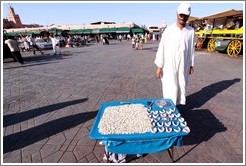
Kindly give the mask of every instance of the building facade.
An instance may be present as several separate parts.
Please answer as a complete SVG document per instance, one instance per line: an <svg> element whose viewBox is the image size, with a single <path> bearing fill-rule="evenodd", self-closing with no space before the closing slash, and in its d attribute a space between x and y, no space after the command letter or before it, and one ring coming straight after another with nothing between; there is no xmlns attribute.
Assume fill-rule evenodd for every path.
<svg viewBox="0 0 246 166"><path fill-rule="evenodd" d="M15 14L14 8L11 6L9 6L8 11L8 21L9 21L11 26L14 28L22 28L22 23L20 18L18 14Z"/></svg>
<svg viewBox="0 0 246 166"><path fill-rule="evenodd" d="M3 29L21 28L30 28L41 27L41 25L35 24L22 24L22 22L20 16L17 14L15 12L13 7L9 5L8 10L8 17L3 19Z"/></svg>

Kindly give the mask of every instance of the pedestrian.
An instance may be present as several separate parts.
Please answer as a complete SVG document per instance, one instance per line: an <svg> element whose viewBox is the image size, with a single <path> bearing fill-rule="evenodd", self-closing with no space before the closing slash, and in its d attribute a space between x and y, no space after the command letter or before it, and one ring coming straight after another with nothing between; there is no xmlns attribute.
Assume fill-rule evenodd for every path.
<svg viewBox="0 0 246 166"><path fill-rule="evenodd" d="M55 36L52 34L51 33L49 37L51 40L54 53L54 55L58 54L61 55L61 51L59 43L59 38L58 40L57 36Z"/></svg>
<svg viewBox="0 0 246 166"><path fill-rule="evenodd" d="M120 41L121 43L122 39L122 35L120 34L118 37L118 41Z"/></svg>
<svg viewBox="0 0 246 166"><path fill-rule="evenodd" d="M24 64L24 60L20 52L20 49L19 49L17 41L11 38L9 38L5 40L4 43L7 44L10 50L15 61L19 62L20 64Z"/></svg>
<svg viewBox="0 0 246 166"><path fill-rule="evenodd" d="M189 74L193 74L194 70L193 68L194 64L194 55L195 47L194 40L195 36L194 33L194 29L187 24L187 21L189 17L191 12L191 8L190 4L186 3L181 3L177 10L177 22L167 27L163 33L161 39L156 55L155 61L153 62L157 65L156 76L161 79L162 85L163 98L167 98L172 99L175 105L179 104L184 105L186 104L186 89L188 81Z"/></svg>
<svg viewBox="0 0 246 166"><path fill-rule="evenodd" d="M26 51L30 51L30 45L26 37L27 36L22 36L21 39L24 44L25 50Z"/></svg>
<svg viewBox="0 0 246 166"><path fill-rule="evenodd" d="M135 38L135 49L138 50L139 48L139 39L140 41L139 35L136 35Z"/></svg>
<svg viewBox="0 0 246 166"><path fill-rule="evenodd" d="M29 42L32 48L34 56L35 54L35 50L36 48L39 52L40 51L41 54L43 54L42 50L37 46L35 39L35 35L33 33L29 38Z"/></svg>
<svg viewBox="0 0 246 166"><path fill-rule="evenodd" d="M139 49L143 50L143 46L144 40L142 37L140 37L139 42Z"/></svg>
<svg viewBox="0 0 246 166"><path fill-rule="evenodd" d="M132 48L135 48L135 38L133 36L131 40L132 40Z"/></svg>

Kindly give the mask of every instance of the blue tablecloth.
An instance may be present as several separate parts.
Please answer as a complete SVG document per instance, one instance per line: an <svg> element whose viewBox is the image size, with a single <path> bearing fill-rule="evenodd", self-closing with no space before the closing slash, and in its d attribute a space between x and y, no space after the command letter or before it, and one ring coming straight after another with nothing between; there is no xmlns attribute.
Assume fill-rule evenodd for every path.
<svg viewBox="0 0 246 166"><path fill-rule="evenodd" d="M89 135L91 139L97 140L101 140L107 148L109 152L124 154L142 154L159 152L170 148L174 146L182 146L182 137L188 134L187 132L175 132L173 131L169 133L165 132L158 132L154 133L150 132L145 133L127 134L116 134L102 135L98 130L98 125L103 114L105 109L110 106L116 106L126 104L126 103L131 104L142 104L148 108L149 103L154 102L153 106L151 111L158 110L163 110L163 109L167 110L171 108L175 108L175 114L178 114L180 112L178 110L170 99L164 99L167 104L162 108L155 104L155 100L156 101L161 99L131 99L133 100L120 101L116 101L106 102L101 105Z"/></svg>

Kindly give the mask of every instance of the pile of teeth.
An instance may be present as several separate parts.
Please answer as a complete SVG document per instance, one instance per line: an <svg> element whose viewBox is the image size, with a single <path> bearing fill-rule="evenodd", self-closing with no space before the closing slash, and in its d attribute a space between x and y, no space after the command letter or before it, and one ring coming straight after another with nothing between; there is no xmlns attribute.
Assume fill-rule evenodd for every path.
<svg viewBox="0 0 246 166"><path fill-rule="evenodd" d="M99 130L99 134L100 133L104 135L111 134L126 134L139 133L143 133L150 132L152 128L152 126L149 120L148 114L146 114L147 110L147 108L142 104L125 104L127 105L113 106L107 107L104 111L104 112L101 118L98 126Z"/></svg>
<svg viewBox="0 0 246 166"><path fill-rule="evenodd" d="M176 132L181 132L181 131L189 133L190 131L189 127L187 126L187 122L181 117L180 113L176 112L175 113L175 108L171 108L167 109L164 109L159 111L157 110L148 111L148 116L150 119L150 120L152 127L151 131L152 133L161 132L165 132L169 133L173 131Z"/></svg>
<svg viewBox="0 0 246 166"><path fill-rule="evenodd" d="M124 104L126 105L114 106L110 106L105 109L99 123L98 128L99 133L104 135L113 134L124 134L145 133L150 132L154 133L161 132L161 133L165 132L169 133L173 131L176 132L181 132L181 131L189 133L190 131L189 126L188 128L187 123L175 109L176 108L171 108L160 110L149 110L142 104Z"/></svg>

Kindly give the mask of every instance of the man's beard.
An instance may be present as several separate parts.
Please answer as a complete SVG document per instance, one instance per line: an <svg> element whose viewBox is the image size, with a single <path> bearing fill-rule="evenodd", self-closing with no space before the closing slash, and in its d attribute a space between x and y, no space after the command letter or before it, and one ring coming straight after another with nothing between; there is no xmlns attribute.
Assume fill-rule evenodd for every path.
<svg viewBox="0 0 246 166"><path fill-rule="evenodd" d="M178 21L180 22L178 23L184 26L186 25L186 21L188 20L183 20L179 19Z"/></svg>

